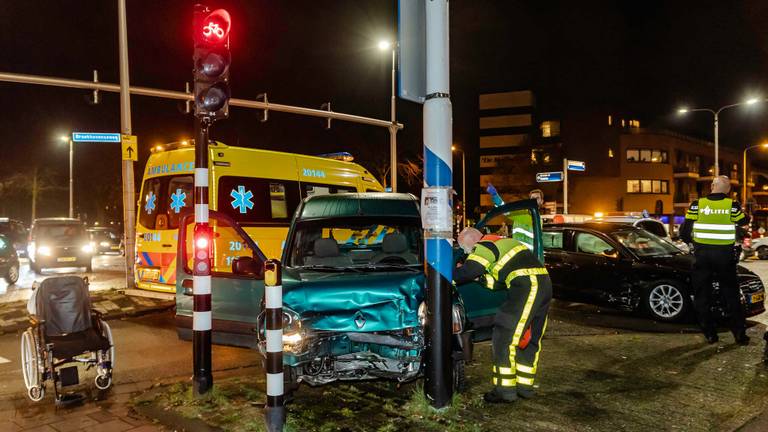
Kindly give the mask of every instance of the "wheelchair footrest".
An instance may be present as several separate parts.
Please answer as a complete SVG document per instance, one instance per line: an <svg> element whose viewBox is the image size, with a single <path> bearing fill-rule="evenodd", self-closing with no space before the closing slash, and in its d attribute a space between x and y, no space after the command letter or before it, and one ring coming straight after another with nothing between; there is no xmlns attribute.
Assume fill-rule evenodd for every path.
<svg viewBox="0 0 768 432"><path fill-rule="evenodd" d="M62 368L58 371L59 377L60 382L62 387L66 386L70 386L79 384L78 370L76 366L69 366L71 367Z"/></svg>

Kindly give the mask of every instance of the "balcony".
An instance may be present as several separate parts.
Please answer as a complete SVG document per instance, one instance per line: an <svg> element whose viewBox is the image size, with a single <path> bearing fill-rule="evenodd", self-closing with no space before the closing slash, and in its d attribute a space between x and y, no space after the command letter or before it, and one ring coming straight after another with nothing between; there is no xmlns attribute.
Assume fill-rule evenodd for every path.
<svg viewBox="0 0 768 432"><path fill-rule="evenodd" d="M673 206L676 208L687 208L693 200L699 199L699 195L696 193L689 193L687 194L683 193L675 194Z"/></svg>
<svg viewBox="0 0 768 432"><path fill-rule="evenodd" d="M699 179L698 168L691 166L675 166L673 170L673 174L674 178L689 179Z"/></svg>

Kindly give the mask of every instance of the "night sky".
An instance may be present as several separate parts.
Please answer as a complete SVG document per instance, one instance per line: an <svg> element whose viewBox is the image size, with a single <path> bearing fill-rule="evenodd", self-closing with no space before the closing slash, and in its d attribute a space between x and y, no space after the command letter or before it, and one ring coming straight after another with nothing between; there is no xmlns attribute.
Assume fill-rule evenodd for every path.
<svg viewBox="0 0 768 432"><path fill-rule="evenodd" d="M673 114L677 106L718 107L755 95L768 97L768 3L761 1L507 1L455 0L451 2L451 76L455 143L474 146L477 139L477 93L531 88L536 93L538 113L555 119L571 112L624 113L648 126L663 127L711 140L711 119L703 113L681 119ZM231 80L233 97L251 99L266 91L273 102L315 107L330 100L335 111L388 119L390 58L376 49L377 40L395 36L396 2L385 0L284 1L250 0L246 1L209 1L210 8L225 7L233 15ZM102 81L118 83L117 1L100 0L86 1L27 0L4 3L0 13L0 67L2 71L46 75L89 80L96 68ZM38 165L54 182L66 182L67 154L57 137L72 131L120 131L118 94L101 94L102 102L94 107L86 103L89 91L0 83L0 98L4 105L0 124L0 180ZM128 0L128 25L132 85L181 90L191 78L192 60L191 15L193 0ZM324 120L271 112L268 123L258 122L259 112L234 107L229 120L217 123L211 136L229 144L314 154L333 151L351 151L364 166L367 160L388 151L387 130L335 122L331 130L324 130ZM142 154L135 171L141 177L149 146L191 136L192 120L173 101L135 96L132 100L133 134L138 135ZM76 199L84 212L93 204L88 193L100 184L119 181L119 149L111 144L83 144L76 147ZM721 119L721 143L739 149L768 137L767 106L728 110ZM398 139L403 158L421 154L421 106L398 100L398 119L407 126ZM53 190L43 214L65 212L66 205Z"/></svg>

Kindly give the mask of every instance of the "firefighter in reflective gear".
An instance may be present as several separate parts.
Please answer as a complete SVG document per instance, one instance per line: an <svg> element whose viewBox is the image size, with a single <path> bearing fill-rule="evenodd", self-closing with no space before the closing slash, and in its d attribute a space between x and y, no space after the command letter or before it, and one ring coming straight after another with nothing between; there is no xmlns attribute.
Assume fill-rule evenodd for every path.
<svg viewBox="0 0 768 432"><path fill-rule="evenodd" d="M506 301L499 308L495 317L492 340L493 359L492 380L495 388L484 395L485 401L495 403L513 402L519 396L526 398L533 396L542 338L546 329L548 308L552 298L552 284L547 271L531 250L524 244L512 238L484 238L477 229L467 228L459 234L458 243L469 255L464 264L454 271L454 283L459 284L467 283L485 274L487 286L491 289L507 289ZM519 346L524 334L530 327L530 339L523 349Z"/></svg>
<svg viewBox="0 0 768 432"><path fill-rule="evenodd" d="M748 223L748 219L743 213L739 203L727 197L730 190L730 180L726 175L713 178L711 194L704 198L693 201L687 211L685 221L680 230L680 235L683 240L694 245L695 262L692 277L692 283L695 293L694 301L698 319L707 342L715 343L719 340L716 329L716 321L711 312L713 297L713 277L719 281L720 292L726 303L726 310L730 319L730 328L737 343L744 345L749 344L749 338L746 334L745 318L741 303L741 297L736 270L738 258L734 256L734 245L736 238L736 225L743 226Z"/></svg>

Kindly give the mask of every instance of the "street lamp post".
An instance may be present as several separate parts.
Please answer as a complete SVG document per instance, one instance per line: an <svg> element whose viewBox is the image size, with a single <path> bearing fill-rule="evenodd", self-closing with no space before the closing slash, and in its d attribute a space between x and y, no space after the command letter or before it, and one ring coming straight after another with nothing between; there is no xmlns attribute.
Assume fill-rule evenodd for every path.
<svg viewBox="0 0 768 432"><path fill-rule="evenodd" d="M743 151L743 169L742 190L742 194L741 199L742 205L746 205L747 197L747 154L748 150L759 147L768 148L768 143L759 144L746 147Z"/></svg>
<svg viewBox="0 0 768 432"><path fill-rule="evenodd" d="M719 175L719 114L724 110L743 105L751 105L765 100L757 98L751 98L743 102L723 106L716 110L705 108L694 108L696 109L682 108L678 109L678 114L686 114L690 112L708 112L713 115L714 125L714 175L715 177Z"/></svg>
<svg viewBox="0 0 768 432"><path fill-rule="evenodd" d="M466 172L465 153L462 149L458 149L455 145L450 148L454 151L457 151L461 153L462 165L462 228L467 227L466 214L466 204L467 206L466 197Z"/></svg>
<svg viewBox="0 0 768 432"><path fill-rule="evenodd" d="M61 138L62 142L68 142L69 146L69 207L68 218L74 218L73 199L73 142L70 136L62 136Z"/></svg>
<svg viewBox="0 0 768 432"><path fill-rule="evenodd" d="M390 113L391 123L389 127L390 143L390 181L392 193L397 191L397 152L396 135L397 131L396 110L396 48L391 42L383 40L378 43L378 48L382 51L391 50L392 61L391 76L391 106Z"/></svg>

